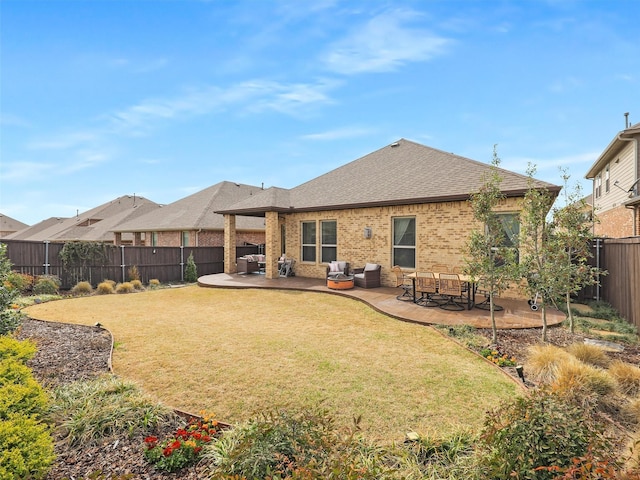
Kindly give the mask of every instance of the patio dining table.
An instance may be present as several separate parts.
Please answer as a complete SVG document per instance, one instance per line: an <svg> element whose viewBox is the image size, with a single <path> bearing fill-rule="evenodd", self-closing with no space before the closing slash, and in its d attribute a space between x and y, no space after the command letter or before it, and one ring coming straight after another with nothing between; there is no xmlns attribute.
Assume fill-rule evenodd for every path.
<svg viewBox="0 0 640 480"><path fill-rule="evenodd" d="M462 283L465 283L467 286L467 309L470 310L475 306L476 283L473 280L469 275L461 274L456 274ZM415 304L417 300L416 295L416 280L419 272L412 272L406 276L412 279L412 287L413 301ZM436 282L439 282L439 277L440 273L434 273L436 278Z"/></svg>

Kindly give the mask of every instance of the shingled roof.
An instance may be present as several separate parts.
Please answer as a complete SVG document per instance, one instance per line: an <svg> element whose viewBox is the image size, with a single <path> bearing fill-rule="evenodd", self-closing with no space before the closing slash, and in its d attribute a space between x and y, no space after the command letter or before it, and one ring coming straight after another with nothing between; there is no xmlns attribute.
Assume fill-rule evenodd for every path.
<svg viewBox="0 0 640 480"><path fill-rule="evenodd" d="M260 187L223 181L179 200L131 221L118 225L114 232L172 231L185 230L224 230L224 217L214 211L221 208L226 208L235 203L258 195L264 190ZM237 220L236 226L237 230L264 230L264 221L256 218L245 217Z"/></svg>
<svg viewBox="0 0 640 480"><path fill-rule="evenodd" d="M400 140L287 191L271 188L260 195L233 205L227 209L218 212L241 215L262 214L266 211L311 211L369 207L374 206L417 204L468 199L471 193L477 192L482 185L484 174L490 171L491 165L429 147L404 139ZM503 193L508 196L522 196L528 189L529 177L500 168L503 179L501 186ZM534 179L534 188L545 188L554 193L558 193L561 187Z"/></svg>

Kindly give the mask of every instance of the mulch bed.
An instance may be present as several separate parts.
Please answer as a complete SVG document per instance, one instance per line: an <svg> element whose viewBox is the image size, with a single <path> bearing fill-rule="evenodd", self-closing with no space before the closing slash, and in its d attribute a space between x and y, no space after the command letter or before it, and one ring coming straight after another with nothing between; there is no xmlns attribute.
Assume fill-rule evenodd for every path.
<svg viewBox="0 0 640 480"><path fill-rule="evenodd" d="M49 388L75 381L90 379L110 371L110 357L112 346L111 334L102 328L25 319L17 335L19 339L29 338L37 344L38 350L34 358L28 362L37 379L44 385ZM146 462L142 454L143 446L143 434L129 438L105 439L102 445L71 447L60 443L56 445L57 460L46 479L50 480L99 478L104 479L175 479L194 480L204 478L203 466L195 466L174 474L158 472ZM540 343L542 334L539 329L517 329L498 331L499 344L502 352L521 361L525 360L529 346ZM548 342L562 347L585 340L585 335L577 333L573 334L562 327L553 327L548 330ZM640 346L626 346L622 353L610 352L611 356L640 366ZM491 340L491 330L478 330L479 333ZM172 430L156 432L159 437L170 434ZM504 370L517 379L514 368Z"/></svg>

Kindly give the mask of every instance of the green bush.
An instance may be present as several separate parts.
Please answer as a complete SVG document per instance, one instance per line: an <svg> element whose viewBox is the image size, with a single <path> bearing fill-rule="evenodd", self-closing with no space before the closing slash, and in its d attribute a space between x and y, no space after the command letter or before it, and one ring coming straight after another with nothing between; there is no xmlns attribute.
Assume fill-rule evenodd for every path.
<svg viewBox="0 0 640 480"><path fill-rule="evenodd" d="M13 359L21 362L25 362L33 357L37 351L36 346L32 341L28 340L20 341L8 336L0 336L0 360Z"/></svg>
<svg viewBox="0 0 640 480"><path fill-rule="evenodd" d="M125 282L118 284L116 287L116 293L122 294L135 292L134 291L134 287L132 283L130 282Z"/></svg>
<svg viewBox="0 0 640 480"><path fill-rule="evenodd" d="M86 281L81 281L76 284L71 290L73 294L80 295L87 295L92 293L93 289L90 283Z"/></svg>
<svg viewBox="0 0 640 480"><path fill-rule="evenodd" d="M30 369L22 363L14 359L5 359L0 362L0 419L5 420L13 414L20 413L26 415L32 415L36 416L43 413L47 405L48 399L41 385L35 380Z"/></svg>
<svg viewBox="0 0 640 480"><path fill-rule="evenodd" d="M184 281L191 283L196 282L198 277L197 272L197 267L194 260L193 253L191 252L187 260L184 275Z"/></svg>
<svg viewBox="0 0 640 480"><path fill-rule="evenodd" d="M557 475L550 471L539 470L538 467L553 467L564 468L571 467L574 459L583 457L590 452L598 452L593 461L615 462L616 453L611 441L604 434L605 426L594 418L592 410L581 408L564 400L560 396L537 390L530 396L505 403L487 414L480 444L482 455L481 465L486 471L487 478L498 479L509 479L513 478L537 480L554 479Z"/></svg>
<svg viewBox="0 0 640 480"><path fill-rule="evenodd" d="M45 477L55 458L53 441L47 426L25 415L19 414L10 417L0 423L0 479L41 479Z"/></svg>
<svg viewBox="0 0 640 480"><path fill-rule="evenodd" d="M274 478L309 479L339 478L350 479L375 479L386 478L385 468L382 459L382 451L354 435L353 431L342 436L334 428L334 423L326 414L313 412L291 413L281 410L274 412L266 413L231 430L224 431L220 439L204 447L203 458L212 463L211 479L239 478L254 479Z"/></svg>
<svg viewBox="0 0 640 480"><path fill-rule="evenodd" d="M111 294L115 293L114 292L114 286L111 282L107 281L104 281L97 285L96 293L100 295Z"/></svg>
<svg viewBox="0 0 640 480"><path fill-rule="evenodd" d="M61 284L57 277L48 275L46 276L43 275L38 277L33 288L33 293L37 295L42 294L50 294L48 295L56 294Z"/></svg>
<svg viewBox="0 0 640 480"><path fill-rule="evenodd" d="M7 276L6 280L11 286L13 288L21 293L25 293L31 290L33 286L35 279L32 275L11 271Z"/></svg>

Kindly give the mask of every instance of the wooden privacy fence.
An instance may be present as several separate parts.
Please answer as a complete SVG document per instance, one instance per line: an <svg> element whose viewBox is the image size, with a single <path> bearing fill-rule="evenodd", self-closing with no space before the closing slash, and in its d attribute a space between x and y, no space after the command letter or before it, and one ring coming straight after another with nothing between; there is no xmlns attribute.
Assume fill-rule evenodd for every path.
<svg viewBox="0 0 640 480"><path fill-rule="evenodd" d="M119 246L107 245L107 258L99 265L76 266L66 269L60 256L65 243L9 240L1 240L7 247L7 256L11 263L13 270L32 275L56 275L62 280L62 289L69 289L79 281L89 281L94 286L106 279L122 282L130 280L129 275L131 267L136 266L142 282L146 284L151 279L157 279L162 283L183 282L185 269L189 255L193 254L198 276L224 272L224 247L171 247ZM237 256L258 253L258 246L236 246Z"/></svg>
<svg viewBox="0 0 640 480"><path fill-rule="evenodd" d="M640 329L640 237L617 239L596 239L596 255L599 255L600 267L609 273L601 278L601 298L609 303L618 311L620 315ZM597 243L601 243L601 248L598 248Z"/></svg>

